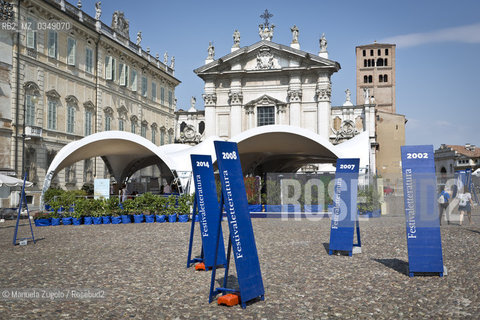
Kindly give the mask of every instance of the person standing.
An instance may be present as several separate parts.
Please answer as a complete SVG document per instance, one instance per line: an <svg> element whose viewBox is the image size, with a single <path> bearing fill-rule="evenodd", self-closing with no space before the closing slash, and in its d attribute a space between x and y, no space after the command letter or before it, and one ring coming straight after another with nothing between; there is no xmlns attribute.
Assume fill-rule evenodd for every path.
<svg viewBox="0 0 480 320"><path fill-rule="evenodd" d="M442 187L442 190L440 194L438 199L439 207L439 218L440 226L444 212L447 220L447 224L450 224L450 214L448 210L449 202L451 197L450 196L450 192L446 191L444 187Z"/></svg>
<svg viewBox="0 0 480 320"><path fill-rule="evenodd" d="M459 205L458 209L460 214L460 220L459 224L462 225L464 217L465 212L467 213L468 221L469 219L469 224L472 224L471 215L471 209L473 205L472 197L471 196L470 192L466 191L466 192L458 194L459 201Z"/></svg>

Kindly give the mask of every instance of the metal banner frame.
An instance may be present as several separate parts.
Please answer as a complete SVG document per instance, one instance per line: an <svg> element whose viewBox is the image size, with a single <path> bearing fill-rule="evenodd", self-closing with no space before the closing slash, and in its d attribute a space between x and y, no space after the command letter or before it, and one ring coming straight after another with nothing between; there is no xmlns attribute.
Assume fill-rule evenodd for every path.
<svg viewBox="0 0 480 320"><path fill-rule="evenodd" d="M230 234L228 243L227 260L224 277L223 286L215 289L215 283L216 267L213 267L212 272L209 299L210 304L216 295L222 293L223 295L233 292L238 292L242 308L246 308L246 303L251 300L258 298L264 301L264 288L250 214L248 208L248 204L237 144L232 142L214 141L220 178L222 186L222 193L218 218L220 223L222 219L223 207L226 212ZM236 268L239 290L227 288L227 284L230 258L233 253ZM215 261L218 255L219 237L217 237L216 246L217 247Z"/></svg>
<svg viewBox="0 0 480 320"><path fill-rule="evenodd" d="M329 251L330 256L336 251L340 251L347 252L350 257L354 253L361 253L361 247L360 230L357 209L357 192L359 168L359 158L352 159L337 159L335 179L334 198L334 207L332 208L330 236ZM354 237L355 229L357 234L357 244L354 243Z"/></svg>
<svg viewBox="0 0 480 320"><path fill-rule="evenodd" d="M22 189L21 194L16 223L13 240L13 245L17 245L17 241L31 240L35 243L36 243L34 235L30 216L27 202L25 192L25 184L27 177L27 173L25 173ZM19 223L22 207L25 206L27 211L27 217L29 222L31 234L32 236L29 238L25 238L17 239L17 235L19 226Z"/></svg>
<svg viewBox="0 0 480 320"><path fill-rule="evenodd" d="M211 268L215 265L222 266L226 265L225 250L222 244L216 260L215 257L217 246L215 248L217 236L223 245L223 236L221 226L221 221L219 222L217 216L220 207L217 198L216 186L211 156L207 155L191 155L191 159L193 172L193 181L195 188L195 195L193 208L190 235L187 260L187 269L192 264L198 262L203 262L206 269ZM202 242L202 248L200 258L192 258L192 251L196 217L198 214L200 218L199 223Z"/></svg>
<svg viewBox="0 0 480 320"><path fill-rule="evenodd" d="M401 152L404 196L406 223L406 233L408 254L409 276L412 277L416 274L425 273L438 273L441 278L444 274L444 270L440 226L440 222L438 218L437 187L434 160L434 150L433 145L421 145L417 146L401 146Z"/></svg>

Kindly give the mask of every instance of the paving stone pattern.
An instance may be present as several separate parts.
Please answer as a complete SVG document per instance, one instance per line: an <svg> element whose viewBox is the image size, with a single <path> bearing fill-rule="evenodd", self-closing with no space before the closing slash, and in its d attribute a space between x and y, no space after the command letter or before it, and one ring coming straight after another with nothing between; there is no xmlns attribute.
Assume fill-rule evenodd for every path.
<svg viewBox="0 0 480 320"><path fill-rule="evenodd" d="M362 253L352 256L328 256L329 219L309 220L252 219L265 288L265 301L254 301L244 311L240 306L228 307L207 303L211 272L196 272L194 268L186 269L186 259L190 223L179 223L40 227L34 229L38 243L15 247L11 244L15 222L9 221L0 225L0 288L42 288L48 290L97 289L104 290L104 299L71 298L62 300L34 299L0 299L0 319L303 319L475 319L480 317L480 220L477 210L473 226L442 225L441 229L445 264L449 274L442 278L435 276L409 277L407 273L408 260L405 231L405 219L401 215L361 220ZM231 267L230 286L235 286L235 269ZM216 273L219 286L223 278L223 268ZM29 228L25 224L21 228L22 234L28 234ZM195 253L199 253L198 228Z"/></svg>

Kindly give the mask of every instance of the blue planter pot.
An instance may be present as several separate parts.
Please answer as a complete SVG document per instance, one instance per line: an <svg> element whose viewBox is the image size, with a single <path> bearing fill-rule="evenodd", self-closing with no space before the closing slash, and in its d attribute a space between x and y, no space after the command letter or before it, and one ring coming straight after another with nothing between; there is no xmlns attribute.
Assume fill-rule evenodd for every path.
<svg viewBox="0 0 480 320"><path fill-rule="evenodd" d="M45 218L41 219L36 219L35 222L35 226L39 227L44 226L49 226L53 223L51 223L51 218Z"/></svg>
<svg viewBox="0 0 480 320"><path fill-rule="evenodd" d="M131 219L130 215L121 215L122 224L124 224L131 223Z"/></svg>
<svg viewBox="0 0 480 320"><path fill-rule="evenodd" d="M121 217L117 216L112 216L111 220L112 224L118 224L122 223L122 221Z"/></svg>
<svg viewBox="0 0 480 320"><path fill-rule="evenodd" d="M173 223L176 222L177 218L177 215L175 214L171 215L169 215L168 218L169 223Z"/></svg>
<svg viewBox="0 0 480 320"><path fill-rule="evenodd" d="M304 211L309 213L316 212L322 212L323 210L323 205L309 205L305 204L304 207Z"/></svg>
<svg viewBox="0 0 480 320"><path fill-rule="evenodd" d="M148 223L154 223L155 221L155 215L145 215L145 222Z"/></svg>
<svg viewBox="0 0 480 320"><path fill-rule="evenodd" d="M189 221L189 214L181 214L183 215L179 215L178 220L180 222L184 223Z"/></svg>
<svg viewBox="0 0 480 320"><path fill-rule="evenodd" d="M93 224L96 225L102 224L102 217L93 217Z"/></svg>
<svg viewBox="0 0 480 320"><path fill-rule="evenodd" d="M249 204L248 207L249 208L249 212L262 212L262 205L260 204Z"/></svg>
<svg viewBox="0 0 480 320"><path fill-rule="evenodd" d="M93 218L91 217L84 217L84 225L89 225L93 224Z"/></svg>
<svg viewBox="0 0 480 320"><path fill-rule="evenodd" d="M71 225L72 223L72 217L63 217L62 220L62 224L65 225Z"/></svg>
<svg viewBox="0 0 480 320"><path fill-rule="evenodd" d="M156 219L156 222L160 223L164 223L166 220L166 216L164 215L155 215Z"/></svg>
<svg viewBox="0 0 480 320"><path fill-rule="evenodd" d="M281 212L282 210L282 205L265 205L265 211L270 212Z"/></svg>
<svg viewBox="0 0 480 320"><path fill-rule="evenodd" d="M82 220L81 216L80 218L74 218L73 216L72 220L72 224L75 225L81 225Z"/></svg>
<svg viewBox="0 0 480 320"><path fill-rule="evenodd" d="M142 214L137 214L139 215L134 215L134 223L142 223L144 220L144 215Z"/></svg>
<svg viewBox="0 0 480 320"><path fill-rule="evenodd" d="M103 224L110 224L111 222L111 216L102 216L102 220Z"/></svg>
<svg viewBox="0 0 480 320"><path fill-rule="evenodd" d="M51 218L51 225L54 226L60 225L60 220L62 219L58 218Z"/></svg>

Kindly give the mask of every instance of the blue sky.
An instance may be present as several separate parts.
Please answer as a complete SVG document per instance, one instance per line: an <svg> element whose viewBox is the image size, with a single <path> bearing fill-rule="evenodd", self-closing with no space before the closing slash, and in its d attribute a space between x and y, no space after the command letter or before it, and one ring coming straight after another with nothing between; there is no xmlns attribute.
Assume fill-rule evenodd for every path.
<svg viewBox="0 0 480 320"><path fill-rule="evenodd" d="M203 65L205 60L209 41L214 41L216 59L229 53L232 45L232 34L236 28L241 32L241 46L247 46L259 41L258 26L262 21L259 16L266 8L274 15L270 21L276 26L273 42L288 45L291 41L290 27L296 25L300 31L299 40L302 50L317 54L319 50L319 38L324 32L328 41L329 58L340 63L342 69L332 77L332 105L340 105L344 103L346 87L352 91L352 100L355 101L355 46L378 42L397 43L396 60L396 94L397 112L406 115L408 122L406 128L407 144L432 144L437 148L441 143L452 144L463 144L467 142L480 145L479 123L480 63L480 1L472 0L468 1L422 0L384 1L371 0L277 1L270 0L258 1L245 0L241 1L152 1L102 0L102 21L110 25L112 15L115 10L123 11L130 22L130 37L134 42L138 31L142 31L142 48L150 47L152 55L158 52L162 58L165 51L171 56L175 56L176 77L183 82L175 89L179 108L188 109L191 95L197 98L197 107L203 108L203 81L194 74L193 70ZM94 16L94 0L82 1L84 11Z"/></svg>

